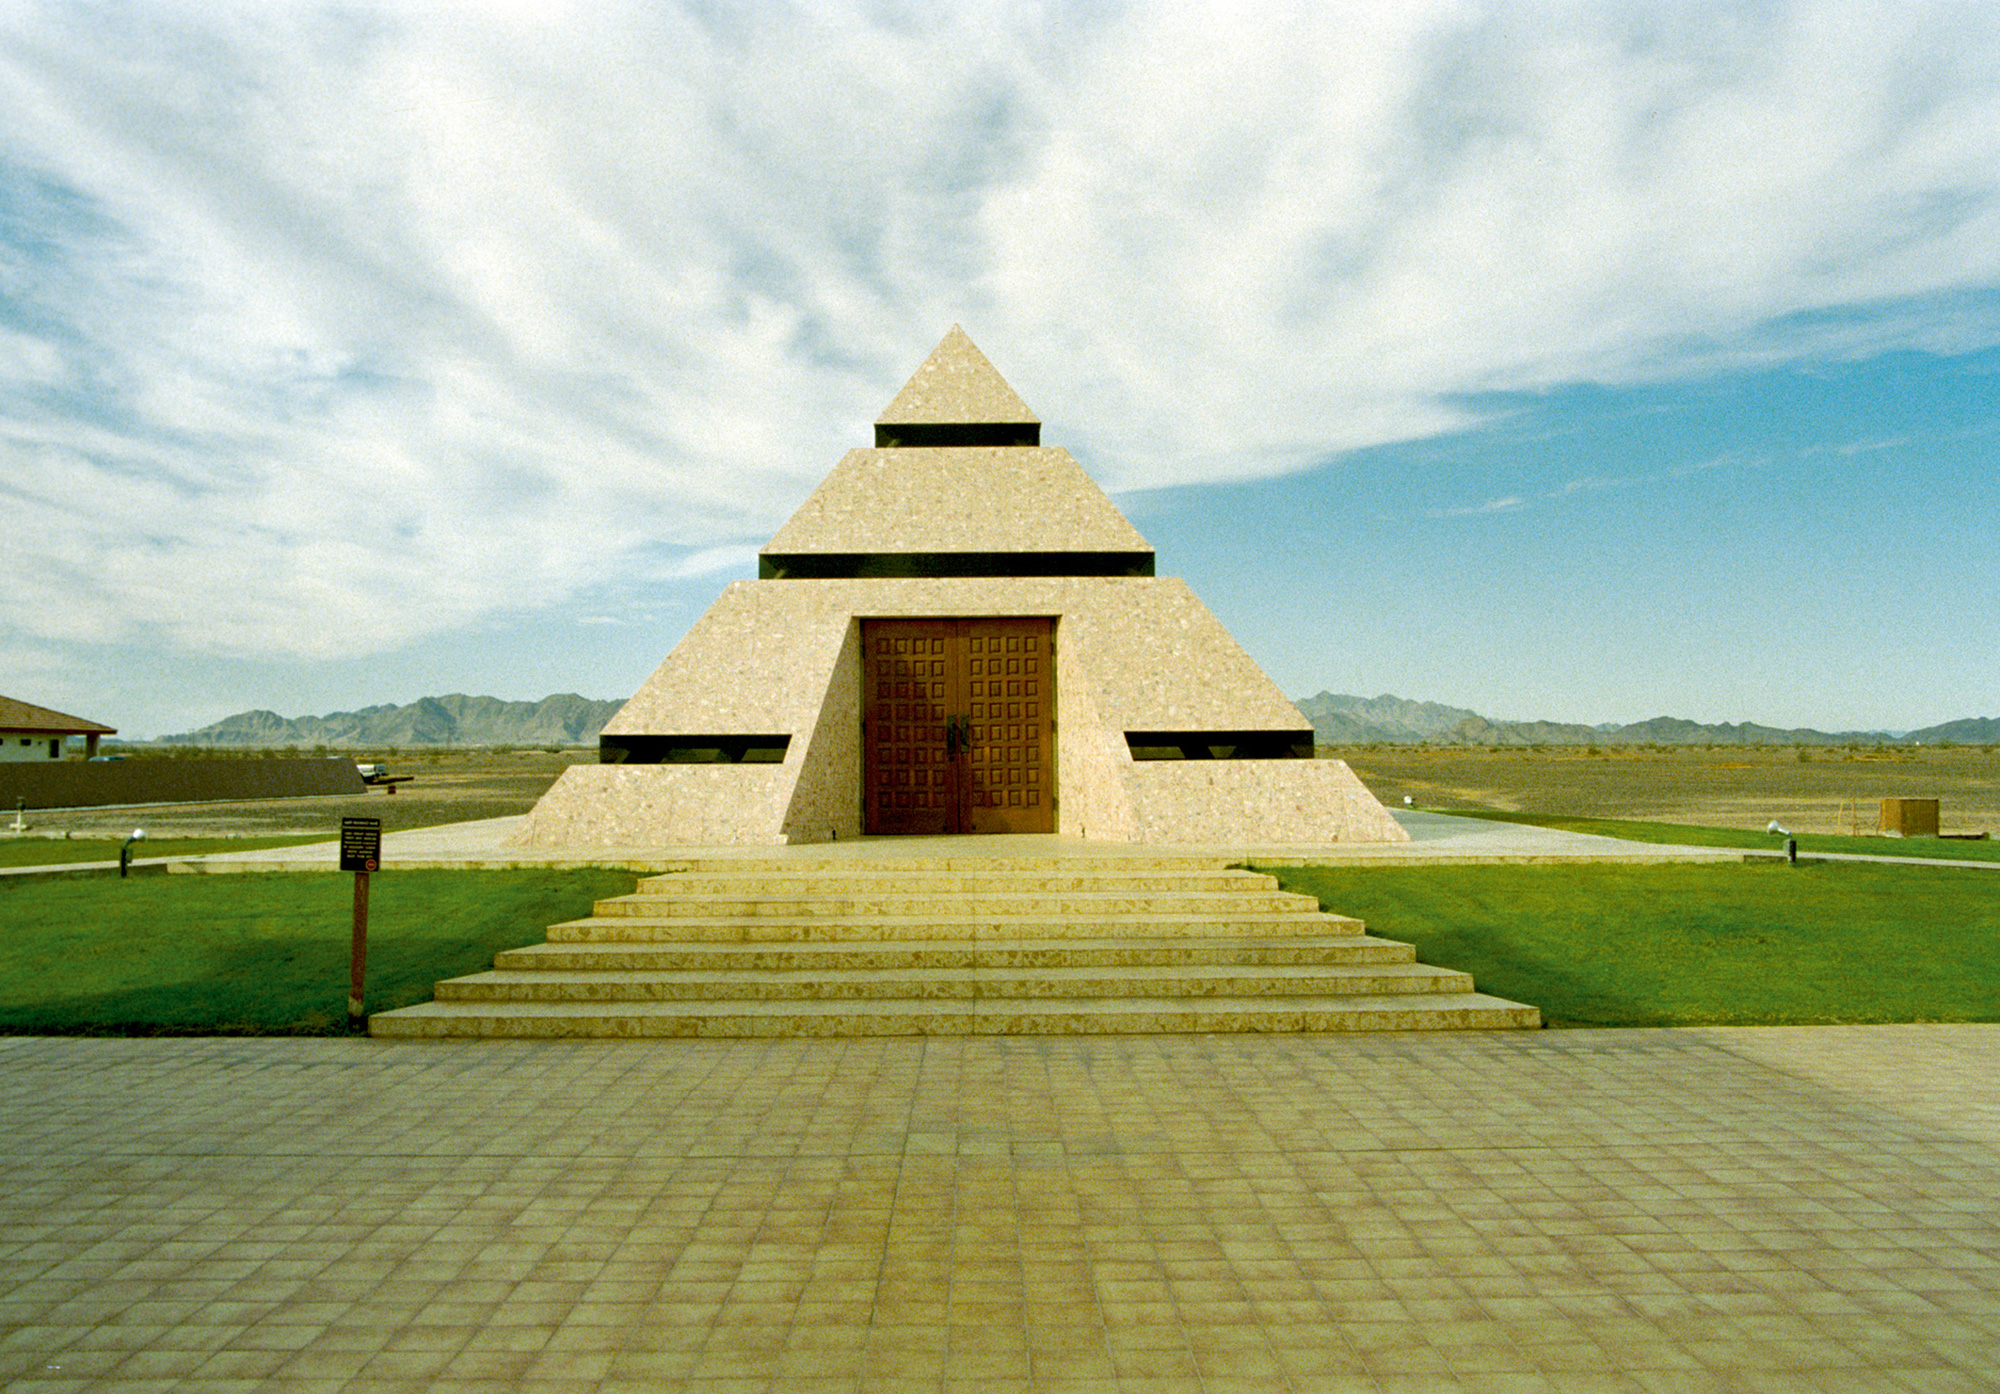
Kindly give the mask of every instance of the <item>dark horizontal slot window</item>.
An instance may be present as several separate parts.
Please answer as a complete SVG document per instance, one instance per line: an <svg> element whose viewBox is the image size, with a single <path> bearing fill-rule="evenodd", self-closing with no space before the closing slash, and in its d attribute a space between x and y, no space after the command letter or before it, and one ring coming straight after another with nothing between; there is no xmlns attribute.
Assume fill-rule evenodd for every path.
<svg viewBox="0 0 2000 1394"><path fill-rule="evenodd" d="M1312 759L1314 751L1314 733L1309 729L1297 731L1195 731L1187 732L1127 731L1125 735L1134 761L1185 760Z"/></svg>
<svg viewBox="0 0 2000 1394"><path fill-rule="evenodd" d="M1153 577L1156 556L1149 552L874 553L831 553L765 554L759 558L759 579L862 579L1095 576Z"/></svg>
<svg viewBox="0 0 2000 1394"><path fill-rule="evenodd" d="M1032 423L1000 423L876 424L875 443L877 449L896 448L1008 447L1039 446L1040 424Z"/></svg>
<svg viewBox="0 0 2000 1394"><path fill-rule="evenodd" d="M781 735L688 735L654 736L642 735L600 736L600 764L656 764L783 763L791 736Z"/></svg>

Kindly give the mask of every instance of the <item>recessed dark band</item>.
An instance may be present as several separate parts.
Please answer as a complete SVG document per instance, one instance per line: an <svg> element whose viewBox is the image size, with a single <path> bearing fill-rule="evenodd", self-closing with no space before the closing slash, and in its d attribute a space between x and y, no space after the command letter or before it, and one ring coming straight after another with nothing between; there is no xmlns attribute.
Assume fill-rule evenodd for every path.
<svg viewBox="0 0 2000 1394"><path fill-rule="evenodd" d="M790 739L789 734L770 735L600 735L600 764L654 764L783 763Z"/></svg>
<svg viewBox="0 0 2000 1394"><path fill-rule="evenodd" d="M1039 445L1040 423L1015 423L877 424L875 428L875 448L1034 447Z"/></svg>
<svg viewBox="0 0 2000 1394"><path fill-rule="evenodd" d="M1156 556L1150 552L866 553L820 553L764 554L759 559L759 579L810 579L1111 576L1120 577L1153 577Z"/></svg>
<svg viewBox="0 0 2000 1394"><path fill-rule="evenodd" d="M1311 729L1296 731L1272 730L1234 731L1127 731L1125 735L1134 761L1175 760L1313 759L1315 735Z"/></svg>

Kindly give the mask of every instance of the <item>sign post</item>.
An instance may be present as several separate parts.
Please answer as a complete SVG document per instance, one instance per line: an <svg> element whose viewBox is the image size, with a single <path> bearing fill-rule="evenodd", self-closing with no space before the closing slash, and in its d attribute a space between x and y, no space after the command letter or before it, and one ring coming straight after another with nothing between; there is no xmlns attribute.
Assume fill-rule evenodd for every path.
<svg viewBox="0 0 2000 1394"><path fill-rule="evenodd" d="M340 870L355 873L348 1006L349 1027L354 1030L365 1029L365 980L369 877L380 865L381 819L372 817L342 817L340 842Z"/></svg>

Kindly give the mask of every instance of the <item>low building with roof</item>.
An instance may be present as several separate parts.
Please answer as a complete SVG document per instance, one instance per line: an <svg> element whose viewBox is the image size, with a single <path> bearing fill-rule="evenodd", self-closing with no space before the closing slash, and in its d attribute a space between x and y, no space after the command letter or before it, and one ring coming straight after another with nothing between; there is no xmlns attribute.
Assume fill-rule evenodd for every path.
<svg viewBox="0 0 2000 1394"><path fill-rule="evenodd" d="M86 756L96 756L100 737L116 734L115 728L0 695L0 761L14 763L62 760L64 744L70 737L83 736Z"/></svg>

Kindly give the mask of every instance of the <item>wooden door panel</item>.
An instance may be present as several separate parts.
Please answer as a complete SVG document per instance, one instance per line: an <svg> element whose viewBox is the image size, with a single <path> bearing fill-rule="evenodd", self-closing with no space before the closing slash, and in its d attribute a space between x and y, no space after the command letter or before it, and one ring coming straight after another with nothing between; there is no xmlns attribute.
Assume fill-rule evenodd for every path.
<svg viewBox="0 0 2000 1394"><path fill-rule="evenodd" d="M1045 617L947 620L869 620L862 623L864 658L863 731L864 829L871 834L1050 832L1055 830L1053 620Z"/></svg>
<svg viewBox="0 0 2000 1394"><path fill-rule="evenodd" d="M961 821L955 763L947 758L947 718L954 712L956 628L952 621L920 620L864 623L864 787L866 832L889 834L943 833L956 831Z"/></svg>
<svg viewBox="0 0 2000 1394"><path fill-rule="evenodd" d="M1052 724L1053 720L1052 623L1047 617L962 620L969 741L966 762L965 826L968 832L1054 832Z"/></svg>

